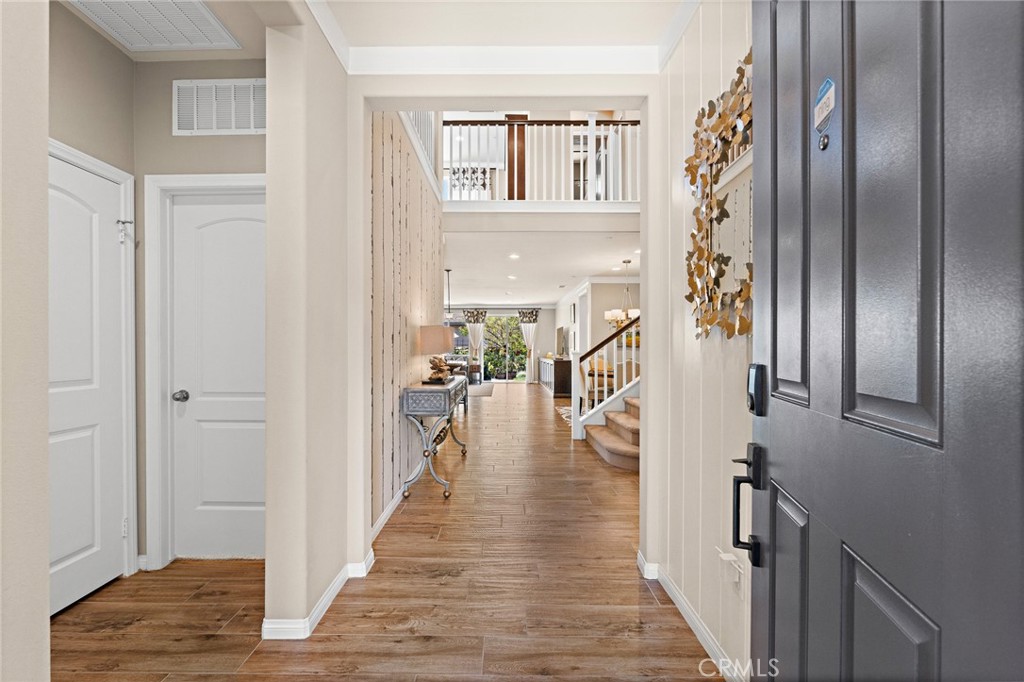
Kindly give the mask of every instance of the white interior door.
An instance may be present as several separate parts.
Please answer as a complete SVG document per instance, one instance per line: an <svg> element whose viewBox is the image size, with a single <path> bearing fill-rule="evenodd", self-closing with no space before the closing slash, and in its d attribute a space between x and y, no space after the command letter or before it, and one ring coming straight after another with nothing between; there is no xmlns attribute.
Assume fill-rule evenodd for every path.
<svg viewBox="0 0 1024 682"><path fill-rule="evenodd" d="M174 553L186 557L259 557L264 555L265 427L265 194L176 196L171 206L172 272L172 366Z"/></svg>
<svg viewBox="0 0 1024 682"><path fill-rule="evenodd" d="M49 158L49 434L51 613L58 611L124 572L127 520L125 510L125 323L122 296L122 250L132 245L121 243L117 221L121 218L121 185L53 157Z"/></svg>

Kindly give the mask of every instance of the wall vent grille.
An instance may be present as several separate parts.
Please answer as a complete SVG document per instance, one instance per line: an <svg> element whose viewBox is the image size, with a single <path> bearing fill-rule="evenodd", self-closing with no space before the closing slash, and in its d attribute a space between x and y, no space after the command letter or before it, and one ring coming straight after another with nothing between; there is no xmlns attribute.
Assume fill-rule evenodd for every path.
<svg viewBox="0 0 1024 682"><path fill-rule="evenodd" d="M178 80L173 82L173 136L266 134L266 79L213 79L209 80Z"/></svg>
<svg viewBox="0 0 1024 682"><path fill-rule="evenodd" d="M72 0L73 5L117 41L131 51L198 50L240 49L240 45L207 6L199 0Z"/></svg>

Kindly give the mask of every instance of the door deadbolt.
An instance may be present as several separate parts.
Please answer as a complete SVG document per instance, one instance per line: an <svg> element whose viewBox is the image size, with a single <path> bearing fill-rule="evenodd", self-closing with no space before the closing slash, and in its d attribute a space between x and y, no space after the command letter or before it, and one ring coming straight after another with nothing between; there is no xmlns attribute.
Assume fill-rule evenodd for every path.
<svg viewBox="0 0 1024 682"><path fill-rule="evenodd" d="M182 389L175 392L171 395L173 401L180 402L187 402L190 398L190 393L186 390Z"/></svg>

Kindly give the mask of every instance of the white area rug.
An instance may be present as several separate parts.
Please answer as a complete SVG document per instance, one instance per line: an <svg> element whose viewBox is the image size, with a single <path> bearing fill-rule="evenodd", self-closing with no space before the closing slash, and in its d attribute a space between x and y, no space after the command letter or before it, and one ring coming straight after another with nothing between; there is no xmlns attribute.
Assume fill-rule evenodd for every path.
<svg viewBox="0 0 1024 682"><path fill-rule="evenodd" d="M470 385L468 388L468 395L471 397L488 397L492 396L494 388L494 384L489 382L475 385Z"/></svg>
<svg viewBox="0 0 1024 682"><path fill-rule="evenodd" d="M566 423L572 425L572 408L568 406L556 406L555 409Z"/></svg>

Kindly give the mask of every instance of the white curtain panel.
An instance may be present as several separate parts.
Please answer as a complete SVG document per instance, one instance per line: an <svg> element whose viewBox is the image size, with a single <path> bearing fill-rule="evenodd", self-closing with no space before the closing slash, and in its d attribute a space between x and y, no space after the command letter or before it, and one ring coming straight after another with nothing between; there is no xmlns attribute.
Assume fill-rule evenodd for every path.
<svg viewBox="0 0 1024 682"><path fill-rule="evenodd" d="M482 355L484 335L484 323L470 323L467 325L470 345L470 353L471 363L475 357L477 363L482 364Z"/></svg>
<svg viewBox="0 0 1024 682"><path fill-rule="evenodd" d="M534 353L536 331L539 309L525 309L519 311L519 317L522 335L527 349L527 353L526 382L531 383L536 382L536 377Z"/></svg>

